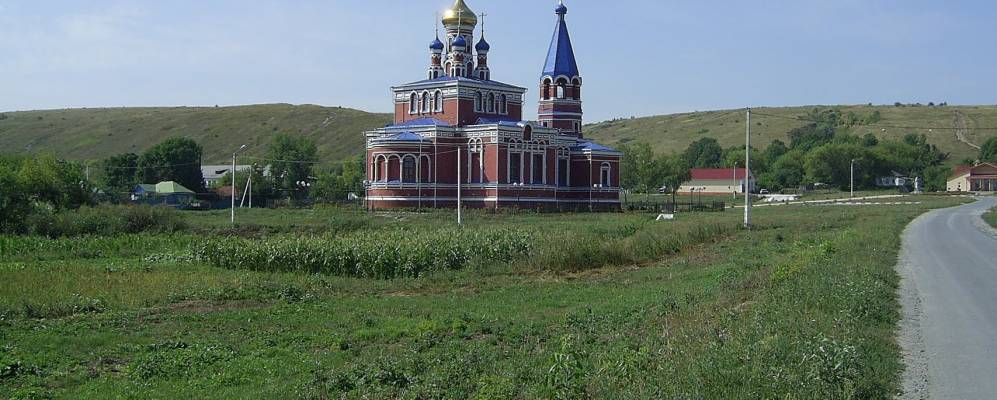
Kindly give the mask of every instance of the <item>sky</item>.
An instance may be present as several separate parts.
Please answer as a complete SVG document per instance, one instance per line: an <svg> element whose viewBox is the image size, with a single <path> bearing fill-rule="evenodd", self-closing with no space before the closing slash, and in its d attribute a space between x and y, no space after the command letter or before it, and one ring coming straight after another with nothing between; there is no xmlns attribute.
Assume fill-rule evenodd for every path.
<svg viewBox="0 0 997 400"><path fill-rule="evenodd" d="M624 117L747 107L825 104L904 103L997 104L997 2L962 0L765 0L761 1L567 0L569 29L584 82L583 97L587 122ZM390 86L423 79L428 65L428 45L434 36L434 14L450 7L452 0L169 0L0 0L0 110L141 106L199 106L284 103L348 107L377 112L391 112ZM492 79L529 88L525 118L536 118L537 87L555 21L553 0L466 0L473 11L485 13Z"/></svg>

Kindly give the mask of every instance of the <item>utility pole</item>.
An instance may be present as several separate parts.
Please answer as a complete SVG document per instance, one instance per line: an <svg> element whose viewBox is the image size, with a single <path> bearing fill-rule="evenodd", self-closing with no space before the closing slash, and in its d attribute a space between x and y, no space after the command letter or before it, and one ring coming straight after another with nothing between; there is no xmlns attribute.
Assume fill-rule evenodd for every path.
<svg viewBox="0 0 997 400"><path fill-rule="evenodd" d="M750 140L751 126L750 122L751 116L751 111L749 107L746 111L746 156L745 167L746 171L745 178L745 191L744 189L745 199L744 226L746 228L750 228L751 223L751 219L750 178Z"/></svg>
<svg viewBox="0 0 997 400"><path fill-rule="evenodd" d="M461 156L461 149L458 143L457 150L457 211L457 222L458 226L462 226L461 196L462 179Z"/></svg>
<svg viewBox="0 0 997 400"><path fill-rule="evenodd" d="M235 225L235 221L236 185L236 162L237 154L241 151L248 147L244 144L232 154L232 167L230 171L232 178L231 209L230 218L231 224Z"/></svg>
<svg viewBox="0 0 997 400"><path fill-rule="evenodd" d="M856 160L852 158L850 166L850 199L854 199L854 182L855 164Z"/></svg>

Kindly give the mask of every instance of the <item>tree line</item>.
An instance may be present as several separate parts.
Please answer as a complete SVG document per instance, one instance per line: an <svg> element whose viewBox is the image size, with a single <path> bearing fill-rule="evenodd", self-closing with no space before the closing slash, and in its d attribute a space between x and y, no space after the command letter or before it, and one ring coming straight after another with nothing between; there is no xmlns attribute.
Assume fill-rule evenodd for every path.
<svg viewBox="0 0 997 400"><path fill-rule="evenodd" d="M891 176L893 172L912 178L921 178L925 191L944 191L951 169L943 165L951 156L928 142L928 138L922 134L908 134L897 140L881 140L871 133L860 137L852 133L853 127L880 121L878 112L865 116L858 116L852 113L844 114L835 109L814 109L805 116L807 124L787 132L789 143L779 140L773 141L764 148L751 147L752 173L756 178L758 187L776 191L798 188L805 185L822 183L845 189L849 188L852 160L855 160L855 188L871 188L876 186L877 178ZM714 138L704 138L692 143L683 153L654 155L648 143L627 144L620 147L623 154L621 183L624 188L640 192L649 192L665 185L672 192L686 179L688 168L723 168L744 167L745 151L744 145L724 148ZM997 162L997 138L992 138L983 145L979 160ZM961 160L965 164L971 164L978 160Z"/></svg>

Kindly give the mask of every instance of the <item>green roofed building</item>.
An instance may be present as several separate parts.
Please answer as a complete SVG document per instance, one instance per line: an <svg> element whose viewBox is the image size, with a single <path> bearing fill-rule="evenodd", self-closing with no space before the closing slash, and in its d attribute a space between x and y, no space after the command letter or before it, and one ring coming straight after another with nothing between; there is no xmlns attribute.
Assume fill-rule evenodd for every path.
<svg viewBox="0 0 997 400"><path fill-rule="evenodd" d="M169 181L156 184L138 184L132 194L132 202L139 204L162 205L180 208L187 208L192 206L195 201L195 192L173 181Z"/></svg>

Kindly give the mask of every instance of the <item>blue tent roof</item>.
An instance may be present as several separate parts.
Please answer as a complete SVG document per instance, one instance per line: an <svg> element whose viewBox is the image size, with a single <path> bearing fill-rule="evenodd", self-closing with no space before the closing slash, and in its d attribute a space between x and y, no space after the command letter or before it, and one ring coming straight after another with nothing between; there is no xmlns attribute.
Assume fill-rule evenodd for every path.
<svg viewBox="0 0 997 400"><path fill-rule="evenodd" d="M429 140L420 135L410 132L405 132L383 138L378 140L387 141L412 142L426 141Z"/></svg>
<svg viewBox="0 0 997 400"><path fill-rule="evenodd" d="M444 121L438 119L432 118L421 118L407 121L402 123L389 125L387 127L402 127L425 126L435 126L448 127L453 126L448 123Z"/></svg>
<svg viewBox="0 0 997 400"><path fill-rule="evenodd" d="M617 152L617 150L608 147L589 141L585 141L577 144L573 149L579 151L585 151L608 152Z"/></svg>
<svg viewBox="0 0 997 400"><path fill-rule="evenodd" d="M554 76L565 75L569 77L579 76L579 73L565 20L564 13L558 12L558 21L549 49L543 73L544 76Z"/></svg>

